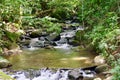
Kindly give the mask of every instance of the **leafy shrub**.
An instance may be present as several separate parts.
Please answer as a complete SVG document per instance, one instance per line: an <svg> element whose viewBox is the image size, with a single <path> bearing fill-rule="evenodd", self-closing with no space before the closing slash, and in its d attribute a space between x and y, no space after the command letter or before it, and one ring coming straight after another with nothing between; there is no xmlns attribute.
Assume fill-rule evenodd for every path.
<svg viewBox="0 0 120 80"><path fill-rule="evenodd" d="M47 16L43 18L28 18L24 20L26 22L23 22L28 24L23 24L29 26L30 28L30 26L38 29L39 28L40 28L47 31L48 32L53 32L60 33L61 31L61 25L55 21L57 21L57 19L56 18L52 18ZM54 23L55 22L57 23Z"/></svg>
<svg viewBox="0 0 120 80"><path fill-rule="evenodd" d="M113 76L113 80L120 80L120 65L119 67L120 63L120 59L119 58L116 62L115 59L116 60L112 54L116 49L119 46L116 37L120 35L119 18L120 13L119 9L120 11L120 6L117 5L120 3L119 0L104 0L106 1L100 0L82 0L79 2L83 4L79 7L79 11L78 14L81 22L85 23L86 26L90 25L89 26L87 31L89 31L85 33L85 37L89 40L96 50L96 51L105 57L110 61L112 60L112 66L114 66L113 71L112 69ZM110 58L112 59L110 60L109 60ZM110 57L112 56L112 58ZM115 61L115 64L114 62Z"/></svg>
<svg viewBox="0 0 120 80"><path fill-rule="evenodd" d="M91 39L91 44L95 46L98 51L102 53L102 55L107 56L108 53L110 53L106 50L111 49L109 50L114 50L117 45L116 46L116 42L115 37L119 35L119 31L120 31L119 29L117 20L118 20L117 14L113 12L107 12L109 13L105 13L107 14L106 18L103 19L104 22L100 22L100 23L95 25L94 27L93 25L92 31L87 33L86 36L87 37L88 37L90 41Z"/></svg>
<svg viewBox="0 0 120 80"><path fill-rule="evenodd" d="M111 71L113 75L113 79L111 80L120 80L120 59L119 59L114 63L115 65L114 67Z"/></svg>
<svg viewBox="0 0 120 80"><path fill-rule="evenodd" d="M51 16L59 19L64 19L68 18L77 13L76 11L76 7L79 6L79 2L81 1L78 0L53 0L48 3L49 7L50 8L54 9L53 14L52 12Z"/></svg>
<svg viewBox="0 0 120 80"><path fill-rule="evenodd" d="M89 0L81 0L80 3L81 6L78 7L78 15L81 22L83 22L83 21L87 24L92 27L92 26L102 22L104 22L105 15L108 15L106 13L110 12L114 12L118 13L119 9L119 7L115 7L118 5L119 1L120 0L104 0L106 1L100 0L91 0L93 1Z"/></svg>

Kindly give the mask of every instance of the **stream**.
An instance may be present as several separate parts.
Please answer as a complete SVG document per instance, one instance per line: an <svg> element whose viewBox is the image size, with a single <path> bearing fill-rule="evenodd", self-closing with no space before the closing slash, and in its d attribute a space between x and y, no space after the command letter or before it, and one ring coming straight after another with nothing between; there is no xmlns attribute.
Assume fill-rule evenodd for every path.
<svg viewBox="0 0 120 80"><path fill-rule="evenodd" d="M14 73L10 74L12 72L8 72L9 75L17 80L78 80L76 79L80 77L79 76L82 76L89 78L94 77L96 73L91 70L87 70L85 71L81 69L83 68L94 66L93 60L95 56L91 51L91 53L88 51L84 50L76 51L73 49L58 49L54 50L46 49L37 49L32 51L28 49L29 50L23 50L23 53L22 53L18 55L14 55L10 57L8 57L8 59L13 65L10 69L9 71L11 71ZM72 76L75 78L71 79L71 77ZM80 80L82 79L77 79ZM78 73L79 75L78 77ZM79 73L78 72L79 70ZM76 75L73 75L74 74Z"/></svg>
<svg viewBox="0 0 120 80"><path fill-rule="evenodd" d="M9 61L13 64L12 69L20 70L23 69L28 69L30 68L37 69L45 67L54 68L73 68L86 67L94 65L92 61L95 56L93 55L91 55L93 54L87 51L83 50L82 50L78 52L74 51L75 50L58 49L54 50L44 49L40 49L32 51L28 50L24 50L23 53L22 53L18 55L14 55L8 58Z"/></svg>
<svg viewBox="0 0 120 80"><path fill-rule="evenodd" d="M10 70L6 71L6 73L17 80L83 80L83 78L91 78L95 77L95 73L94 71L95 65L93 62L94 57L96 56L94 53L87 50L83 49L78 50L78 46L72 45L70 44L75 44L71 42L74 37L76 32L79 30L83 30L83 28L79 26L74 29L64 30L60 34L58 38L58 36L54 37L55 33L50 34L45 36L42 36L30 39L30 43L27 45L23 45L23 51L22 53L17 55L13 55L7 58L12 64L14 66L10 67ZM27 39L23 39L24 42ZM50 38L53 37L55 38ZM28 35L27 37L29 37Z"/></svg>

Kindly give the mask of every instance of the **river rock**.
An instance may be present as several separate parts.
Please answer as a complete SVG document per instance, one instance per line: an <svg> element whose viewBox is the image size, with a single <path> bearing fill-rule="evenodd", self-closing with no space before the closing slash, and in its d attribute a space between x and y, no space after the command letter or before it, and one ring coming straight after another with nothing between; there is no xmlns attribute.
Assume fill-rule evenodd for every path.
<svg viewBox="0 0 120 80"><path fill-rule="evenodd" d="M19 46L18 47L10 49L4 48L3 51L3 55L8 56L21 53L22 51Z"/></svg>
<svg viewBox="0 0 120 80"><path fill-rule="evenodd" d="M45 46L44 42L45 43L44 41L34 41L36 42L32 42L31 41L30 46L35 47L44 47Z"/></svg>
<svg viewBox="0 0 120 80"><path fill-rule="evenodd" d="M42 34L42 30L38 30L40 29L36 30L35 30L30 33L29 36L32 38L40 37Z"/></svg>
<svg viewBox="0 0 120 80"><path fill-rule="evenodd" d="M103 80L112 80L112 77L114 76L110 76L105 79Z"/></svg>
<svg viewBox="0 0 120 80"><path fill-rule="evenodd" d="M71 70L68 74L69 79L72 80L79 80L83 79L83 77L82 73L80 73L79 69L73 69L75 70Z"/></svg>
<svg viewBox="0 0 120 80"><path fill-rule="evenodd" d="M19 43L21 43L20 46L23 47L25 46L28 47L31 41L29 40L24 40Z"/></svg>
<svg viewBox="0 0 120 80"><path fill-rule="evenodd" d="M60 40L60 35L54 32L55 33L51 33L48 37L47 35L46 40L51 41L56 41Z"/></svg>
<svg viewBox="0 0 120 80"><path fill-rule="evenodd" d="M97 73L101 73L107 71L109 69L109 65L105 64L104 64L97 66L95 69L95 70Z"/></svg>
<svg viewBox="0 0 120 80"><path fill-rule="evenodd" d="M106 62L104 57L100 55L98 57L97 55L94 59L95 64L99 65L104 64L106 63L104 62Z"/></svg>
<svg viewBox="0 0 120 80"><path fill-rule="evenodd" d="M6 68L12 65L10 63L8 60L1 57L0 58L0 68Z"/></svg>
<svg viewBox="0 0 120 80"><path fill-rule="evenodd" d="M49 35L50 34L45 31L42 31L42 34L40 35L44 36L44 37Z"/></svg>
<svg viewBox="0 0 120 80"><path fill-rule="evenodd" d="M45 49L54 49L54 47L53 46L48 44L49 45L45 45Z"/></svg>
<svg viewBox="0 0 120 80"><path fill-rule="evenodd" d="M68 44L75 46L79 46L81 44L77 43L79 42L73 39L69 39L68 42Z"/></svg>
<svg viewBox="0 0 120 80"><path fill-rule="evenodd" d="M31 38L29 36L25 35L21 35L20 38L22 40L30 40Z"/></svg>
<svg viewBox="0 0 120 80"><path fill-rule="evenodd" d="M62 30L70 30L71 25L67 23L67 24L62 23L61 26L62 24Z"/></svg>
<svg viewBox="0 0 120 80"><path fill-rule="evenodd" d="M94 78L96 79L92 79L95 80L103 80L100 78Z"/></svg>

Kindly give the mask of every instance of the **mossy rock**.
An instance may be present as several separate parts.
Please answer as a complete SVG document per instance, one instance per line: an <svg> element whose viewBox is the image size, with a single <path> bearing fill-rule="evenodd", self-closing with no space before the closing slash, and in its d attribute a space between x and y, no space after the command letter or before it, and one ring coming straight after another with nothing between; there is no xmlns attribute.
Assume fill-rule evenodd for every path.
<svg viewBox="0 0 120 80"><path fill-rule="evenodd" d="M1 55L3 51L1 47L0 48L0 55Z"/></svg>
<svg viewBox="0 0 120 80"><path fill-rule="evenodd" d="M4 47L8 48L9 49L13 49L17 47L19 47L19 45L14 42L9 41L5 42L7 41L4 42Z"/></svg>
<svg viewBox="0 0 120 80"><path fill-rule="evenodd" d="M30 33L32 34L28 35L32 38L40 37L42 35L42 31L43 30L40 29L36 30Z"/></svg>
<svg viewBox="0 0 120 80"><path fill-rule="evenodd" d="M70 39L68 43L71 45L75 46L79 46L80 45L79 41L72 39Z"/></svg>
<svg viewBox="0 0 120 80"><path fill-rule="evenodd" d="M16 80L12 78L11 77L0 70L0 80Z"/></svg>
<svg viewBox="0 0 120 80"><path fill-rule="evenodd" d="M9 61L6 59L4 59L4 58L0 56L0 68L6 68L10 66L11 65Z"/></svg>
<svg viewBox="0 0 120 80"><path fill-rule="evenodd" d="M105 64L104 64L97 66L95 69L95 71L98 73L100 73L108 71L109 67L109 65Z"/></svg>
<svg viewBox="0 0 120 80"><path fill-rule="evenodd" d="M20 43L25 46L28 46L29 45L31 41L29 40L24 40L26 41L21 41Z"/></svg>

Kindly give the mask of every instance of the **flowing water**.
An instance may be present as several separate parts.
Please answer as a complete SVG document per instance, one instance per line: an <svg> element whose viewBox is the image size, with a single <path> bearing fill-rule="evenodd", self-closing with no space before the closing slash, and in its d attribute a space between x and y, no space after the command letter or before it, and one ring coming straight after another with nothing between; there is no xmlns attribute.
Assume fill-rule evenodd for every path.
<svg viewBox="0 0 120 80"><path fill-rule="evenodd" d="M79 51L80 52L73 50L75 49L52 49L54 50L48 49L37 49L32 51L30 50L23 50L23 53L16 55L15 55L8 57L8 60L13 64L12 69L20 70L23 69L28 69L32 68L37 69L45 67L54 68L73 68L86 67L94 65L93 62L92 62L95 55L91 52L83 50Z"/></svg>
<svg viewBox="0 0 120 80"><path fill-rule="evenodd" d="M84 50L77 51L73 48L69 49L58 48L56 49L40 49L32 50L26 49L28 50L23 50L23 53L17 55L13 55L9 57L8 56L8 60L14 65L11 68L11 70L15 70L18 72L11 73L13 74L8 73L9 75L17 80L78 80L76 79L70 79L69 76L69 72L73 70L71 69L78 69L77 72L79 71L79 75L80 73L83 77L87 77L89 78L94 77L95 74L91 71L89 71L89 74L86 74L85 71L81 70L81 68L92 66L94 66L93 59L95 56L92 52ZM47 67L49 68L46 68Z"/></svg>

